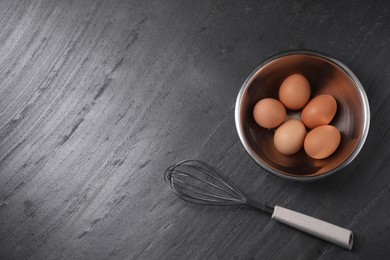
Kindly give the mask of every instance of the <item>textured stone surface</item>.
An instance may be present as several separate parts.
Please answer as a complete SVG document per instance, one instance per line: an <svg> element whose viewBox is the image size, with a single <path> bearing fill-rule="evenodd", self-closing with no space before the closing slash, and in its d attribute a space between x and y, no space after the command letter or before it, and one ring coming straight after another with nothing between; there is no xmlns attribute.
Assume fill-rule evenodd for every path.
<svg viewBox="0 0 390 260"><path fill-rule="evenodd" d="M389 120L390 78L390 17L388 1L115 1L0 1L0 259L7 259L246 259L250 258L305 259L361 259L389 257L390 225L390 148ZM264 59L278 52L298 48L317 50L338 58L354 71L365 87L371 106L371 129L365 146L353 163L339 173L323 181L310 184L295 183L275 177L257 166L244 151L236 133L233 113L236 96L243 81L253 68ZM185 158L201 159L218 168L238 186L256 199L281 205L352 229L356 237L354 248L351 252L326 243L275 222L259 212L243 208L204 207L183 202L173 195L163 183L163 171L171 164Z"/></svg>

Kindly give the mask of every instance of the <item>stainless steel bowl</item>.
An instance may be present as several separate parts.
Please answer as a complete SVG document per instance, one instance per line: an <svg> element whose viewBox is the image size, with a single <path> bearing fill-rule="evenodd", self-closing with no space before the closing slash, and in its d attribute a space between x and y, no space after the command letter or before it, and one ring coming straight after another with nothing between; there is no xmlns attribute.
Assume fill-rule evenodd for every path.
<svg viewBox="0 0 390 260"><path fill-rule="evenodd" d="M255 161L266 170L278 176L292 180L305 181L317 180L333 174L347 165L356 157L365 142L369 129L370 113L368 100L364 90L358 79L349 68L339 61L324 54L312 51L302 50L296 50L278 54L262 62L246 79L238 95L235 110L235 121L239 137L246 150ZM256 124L252 114L254 106L260 99L269 97L278 99L279 86L285 78L294 73L299 73L307 77L311 86L311 98L320 94L330 94L336 99L338 108L336 115L330 124L336 126L341 132L341 142L336 152L326 159L313 159L306 155L303 149L294 155L283 155L276 150L273 143L273 131L261 127ZM292 117L299 117L300 115L293 111L287 111Z"/></svg>

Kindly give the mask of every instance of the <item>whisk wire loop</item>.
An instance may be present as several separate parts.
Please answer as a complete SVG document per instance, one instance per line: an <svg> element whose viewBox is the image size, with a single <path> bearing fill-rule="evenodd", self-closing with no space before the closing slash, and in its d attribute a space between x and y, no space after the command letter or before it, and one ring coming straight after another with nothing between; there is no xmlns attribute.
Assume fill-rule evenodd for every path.
<svg viewBox="0 0 390 260"><path fill-rule="evenodd" d="M181 199L195 203L210 205L221 205L219 206L238 204L245 204L249 205L250 199L248 198L239 190L230 183L215 170L203 162L195 160L185 160L171 166L165 171L164 178L165 181L168 185Z"/></svg>
<svg viewBox="0 0 390 260"><path fill-rule="evenodd" d="M217 198L226 201L230 201L243 202L240 200L231 198L215 194L212 194L202 189L190 184L186 183L183 181L177 178L175 178L174 181L173 186L175 189L179 188L182 190L187 190L196 194L211 198ZM185 186L178 184L181 183L185 185ZM175 182L179 182L180 183L175 183Z"/></svg>
<svg viewBox="0 0 390 260"><path fill-rule="evenodd" d="M238 200L242 201L244 198L238 194L222 188L209 181L199 178L196 176L188 174L179 170L176 170L171 173L172 176L175 175L174 177L176 177L173 179L178 179L176 176L176 175L183 176L195 179L195 180L211 186L223 192L223 193L227 193L227 194L232 196ZM187 184L188 186L192 186L193 185ZM185 183L184 181L181 182Z"/></svg>

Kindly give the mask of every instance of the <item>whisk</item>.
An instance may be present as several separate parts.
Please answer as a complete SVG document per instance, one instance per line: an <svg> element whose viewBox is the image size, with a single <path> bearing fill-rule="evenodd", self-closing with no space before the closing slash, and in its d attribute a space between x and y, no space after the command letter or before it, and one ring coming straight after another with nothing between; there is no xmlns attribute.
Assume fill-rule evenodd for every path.
<svg viewBox="0 0 390 260"><path fill-rule="evenodd" d="M189 202L206 205L222 206L235 205L246 205L252 207L270 215L272 219L283 223L314 236L350 250L353 244L353 235L352 231L295 211L278 206L273 207L265 203L260 203L249 198L233 185L213 168L205 163L197 160L185 160L173 165L172 165L165 171L164 180L175 194L182 199Z"/></svg>

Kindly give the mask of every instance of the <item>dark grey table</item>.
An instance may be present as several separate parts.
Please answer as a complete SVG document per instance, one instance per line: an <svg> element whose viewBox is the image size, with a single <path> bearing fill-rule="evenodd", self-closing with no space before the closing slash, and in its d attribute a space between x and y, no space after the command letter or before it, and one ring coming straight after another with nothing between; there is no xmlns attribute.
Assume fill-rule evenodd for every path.
<svg viewBox="0 0 390 260"><path fill-rule="evenodd" d="M388 1L78 1L0 1L0 259L297 259L381 259L390 257L390 137L389 133L390 119L390 18ZM371 105L371 125L367 142L354 162L340 172L320 182L305 184L288 181L271 175L254 163L244 150L236 133L233 114L236 97L242 83L253 68L264 59L278 52L297 48L317 50L338 58L354 71L365 87ZM259 201L266 200L347 227L355 232L355 244L352 251L345 250L291 229L270 219L265 215L247 208L205 207L185 203L172 194L163 182L163 172L169 165L185 158L201 159L218 168L238 186Z"/></svg>

